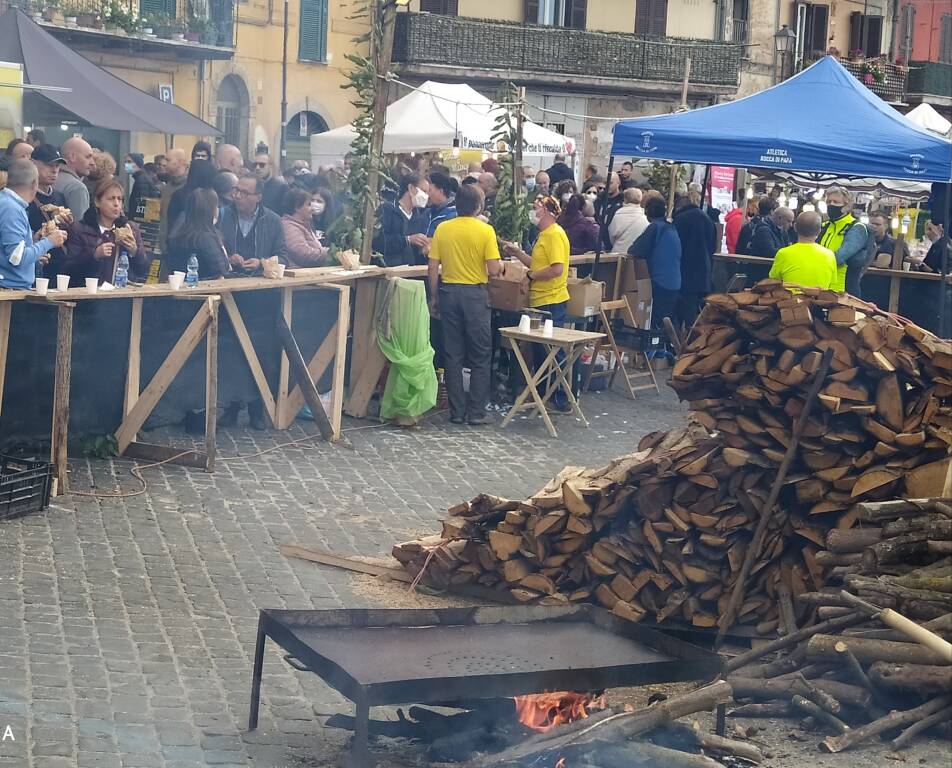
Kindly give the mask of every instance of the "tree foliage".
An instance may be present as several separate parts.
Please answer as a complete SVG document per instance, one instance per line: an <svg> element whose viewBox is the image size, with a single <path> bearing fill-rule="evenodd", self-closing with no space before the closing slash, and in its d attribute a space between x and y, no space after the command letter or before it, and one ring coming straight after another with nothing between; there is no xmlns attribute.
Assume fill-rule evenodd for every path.
<svg viewBox="0 0 952 768"><path fill-rule="evenodd" d="M496 148L505 148L497 156L499 164L498 187L491 223L500 239L520 243L529 227L529 213L531 202L523 190L521 174L523 169L515 167L518 140L517 115L514 109L522 109L517 90L513 82L508 82L497 90L495 106L498 110L492 140Z"/></svg>

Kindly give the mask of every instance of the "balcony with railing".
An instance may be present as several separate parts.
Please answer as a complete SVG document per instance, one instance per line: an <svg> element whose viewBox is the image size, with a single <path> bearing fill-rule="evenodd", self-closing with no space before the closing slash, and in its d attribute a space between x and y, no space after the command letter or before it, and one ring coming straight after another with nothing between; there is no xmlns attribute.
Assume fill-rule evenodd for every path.
<svg viewBox="0 0 952 768"><path fill-rule="evenodd" d="M223 59L233 57L236 20L233 0L208 0L207 15L198 15L193 11L194 5L188 0L0 0L0 14L11 7L18 7L44 29L76 47L95 47L97 51L116 53L148 53L190 59Z"/></svg>
<svg viewBox="0 0 952 768"><path fill-rule="evenodd" d="M749 40L749 22L745 19L734 18L732 21L732 42L739 44L746 45Z"/></svg>
<svg viewBox="0 0 952 768"><path fill-rule="evenodd" d="M876 59L854 60L839 59L842 65L868 88L886 102L895 104L904 102L906 93L908 69L903 66L891 63L881 58Z"/></svg>
<svg viewBox="0 0 952 768"><path fill-rule="evenodd" d="M652 38L633 34L613 33L464 18L424 13L399 13L397 19L393 58L398 67L422 75L434 75L452 68L468 71L472 77L484 76L553 82L616 82L618 87L631 88L636 80L655 87L671 88L682 81L687 57L691 59L690 81L693 88L700 85L717 92L736 90L744 48L738 44L675 38Z"/></svg>
<svg viewBox="0 0 952 768"><path fill-rule="evenodd" d="M909 65L907 92L910 101L927 101L934 104L947 107L952 106L952 64L947 63L924 61L912 61Z"/></svg>

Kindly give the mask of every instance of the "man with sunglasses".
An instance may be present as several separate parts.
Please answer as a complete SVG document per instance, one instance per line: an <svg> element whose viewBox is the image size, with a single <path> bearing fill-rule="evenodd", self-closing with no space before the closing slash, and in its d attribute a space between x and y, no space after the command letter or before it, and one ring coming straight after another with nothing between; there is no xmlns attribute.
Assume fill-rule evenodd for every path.
<svg viewBox="0 0 952 768"><path fill-rule="evenodd" d="M273 165L268 152L257 152L254 159L254 175L263 182L262 204L267 208L280 216L284 211L283 201L287 189L287 185L284 179L274 173Z"/></svg>

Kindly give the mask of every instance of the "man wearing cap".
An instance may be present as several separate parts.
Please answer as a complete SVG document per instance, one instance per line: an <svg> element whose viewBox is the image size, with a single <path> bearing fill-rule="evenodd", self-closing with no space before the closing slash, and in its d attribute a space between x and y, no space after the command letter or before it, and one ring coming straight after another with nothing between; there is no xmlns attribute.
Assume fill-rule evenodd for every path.
<svg viewBox="0 0 952 768"><path fill-rule="evenodd" d="M33 288L36 276L36 264L45 260L47 254L52 248L62 246L67 235L58 228L35 242L30 226L27 211L28 204L35 198L38 185L38 171L32 160L17 160L10 163L7 173L7 185L0 193L0 288L23 290Z"/></svg>
<svg viewBox="0 0 952 768"><path fill-rule="evenodd" d="M27 211L31 230L35 233L47 222L52 219L52 214L43 210L43 206L50 205L66 207L66 201L64 195L53 188L65 163L56 146L49 144L41 144L34 149L31 159L38 171L38 191L28 207ZM49 253L49 262L44 268L44 275L49 276L56 275L59 268L66 258L66 245L52 249ZM59 220L61 230L67 231L71 220Z"/></svg>
<svg viewBox="0 0 952 768"><path fill-rule="evenodd" d="M158 183L145 168L144 156L140 153L130 153L124 157L124 172L133 179L133 185L130 194L127 207L127 217L131 219L142 218L144 211L138 210L146 198L158 198L160 194Z"/></svg>

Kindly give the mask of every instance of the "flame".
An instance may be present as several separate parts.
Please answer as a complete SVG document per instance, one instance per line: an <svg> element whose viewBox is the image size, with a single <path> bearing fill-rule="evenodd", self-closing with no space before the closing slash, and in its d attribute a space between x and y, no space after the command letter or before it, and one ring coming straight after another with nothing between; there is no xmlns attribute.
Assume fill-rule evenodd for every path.
<svg viewBox="0 0 952 768"><path fill-rule="evenodd" d="M545 733L559 725L588 717L590 711L605 708L604 695L597 698L587 693L560 692L514 696L517 715L520 722L532 730ZM555 768L565 768L564 759Z"/></svg>

